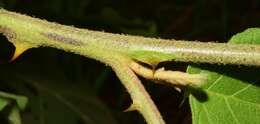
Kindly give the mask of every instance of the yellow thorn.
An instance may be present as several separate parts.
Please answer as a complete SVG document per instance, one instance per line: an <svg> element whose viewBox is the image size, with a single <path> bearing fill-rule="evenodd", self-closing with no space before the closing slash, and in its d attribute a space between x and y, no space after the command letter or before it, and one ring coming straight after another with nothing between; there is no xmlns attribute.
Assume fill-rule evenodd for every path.
<svg viewBox="0 0 260 124"><path fill-rule="evenodd" d="M11 58L10 62L14 61L15 60L25 51L31 47L28 47L28 45L19 44L15 44L15 51L12 58Z"/></svg>
<svg viewBox="0 0 260 124"><path fill-rule="evenodd" d="M124 112L128 112L137 110L137 106L133 104L131 104L130 107L125 110L124 111Z"/></svg>

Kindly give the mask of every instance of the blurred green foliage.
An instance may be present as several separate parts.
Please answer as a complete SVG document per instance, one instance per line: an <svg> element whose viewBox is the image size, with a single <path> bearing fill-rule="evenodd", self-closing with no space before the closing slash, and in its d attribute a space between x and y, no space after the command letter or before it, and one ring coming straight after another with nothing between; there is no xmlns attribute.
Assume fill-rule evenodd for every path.
<svg viewBox="0 0 260 124"><path fill-rule="evenodd" d="M27 108L21 112L23 124L113 124L129 124L136 123L140 124L145 123L142 117L135 112L123 113L122 111L127 108L131 101L127 93L110 68L98 62L76 55L49 48L32 49L24 53L19 59L14 62L8 62L14 50L12 44L8 42L6 38L1 35L0 40L0 91L11 94L16 94L26 96L29 100ZM61 23L78 27L111 32L157 37L208 41L218 41L223 42L227 41L230 36L247 28L259 26L260 12L259 0L246 0L242 1L230 0L210 0L212 1L202 0L139 0L0 0L0 7L10 10ZM147 89L150 93L167 123L191 124L191 116L189 106L187 102L179 106L183 96L172 88L153 84L148 81L143 81ZM10 98L6 98L3 102L1 94L0 107L4 109L8 101L8 107L0 112L0 123L7 124L8 116L13 108L17 107L16 99ZM172 68L181 70L185 70L185 64L178 63L164 64L168 68Z"/></svg>

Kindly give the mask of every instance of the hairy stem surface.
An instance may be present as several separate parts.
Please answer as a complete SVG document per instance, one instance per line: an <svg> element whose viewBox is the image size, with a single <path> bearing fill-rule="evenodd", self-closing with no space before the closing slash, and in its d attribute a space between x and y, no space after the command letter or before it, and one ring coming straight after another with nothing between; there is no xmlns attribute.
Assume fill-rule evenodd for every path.
<svg viewBox="0 0 260 124"><path fill-rule="evenodd" d="M110 57L112 56L107 54L107 50L116 54L123 54L128 57L151 65L155 65L161 62L174 60L175 61L191 62L227 64L248 65L253 65L260 66L260 45L238 44L214 43L204 43L188 41L182 41L148 38L137 36L132 36L115 34L76 28L53 23L8 11L0 8L0 32L4 33L8 38L11 41L16 45L21 44L28 47L49 46L72 52L96 59L104 63L104 57Z"/></svg>
<svg viewBox="0 0 260 124"><path fill-rule="evenodd" d="M260 66L260 45L212 43L203 43L187 41L165 40L163 39L147 38L139 36L132 36L115 34L76 28L71 26L66 26L31 17L0 9L0 33L3 33L16 47L16 51L13 60L26 50L30 48L42 46L52 47L71 52L100 61L110 66L111 66L130 94L133 101L132 106L127 110L138 110L149 124L165 124L159 112L140 81L135 74L134 71L138 72L145 77L146 73L144 73L146 69L144 67L141 71L132 67L129 62L134 62L138 61L152 65L156 65L161 62L174 60L175 61L191 62L227 64L248 65ZM193 78L189 75L168 71L161 70L156 73L158 75L148 75L148 77L176 82L181 82L180 84L186 84L192 82L182 82L184 79L180 80L179 76L171 76L172 74L185 75L189 79ZM148 71L150 73L149 68Z"/></svg>
<svg viewBox="0 0 260 124"><path fill-rule="evenodd" d="M148 124L163 124L165 123L162 118L157 108L153 102L149 95L146 91L141 82L135 74L128 65L128 61L123 59L119 58L120 59L115 61L117 62L112 62L111 65L113 69L114 70L121 81L122 83L130 94L131 97L133 102L129 108L125 111L131 111L136 110L140 112L144 117Z"/></svg>

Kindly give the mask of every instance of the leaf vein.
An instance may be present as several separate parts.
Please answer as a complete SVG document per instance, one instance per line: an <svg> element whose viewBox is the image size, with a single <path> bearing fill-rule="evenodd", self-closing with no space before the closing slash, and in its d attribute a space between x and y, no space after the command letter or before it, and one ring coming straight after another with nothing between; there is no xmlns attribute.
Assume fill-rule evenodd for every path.
<svg viewBox="0 0 260 124"><path fill-rule="evenodd" d="M205 105L204 104L202 105L204 112L205 110L206 116L207 114L207 119L209 123L210 124L211 124L211 122L209 114Z"/></svg>
<svg viewBox="0 0 260 124"><path fill-rule="evenodd" d="M233 97L238 94L244 91L252 85L250 84L248 84L248 85L241 89L237 91L231 95Z"/></svg>
<svg viewBox="0 0 260 124"><path fill-rule="evenodd" d="M260 108L260 104L259 104L252 102L240 99L236 97L232 96L226 96L222 94L216 92L208 91L207 92L209 93L220 96L226 98L226 97L231 98L235 100L241 101L244 102L255 105L256 106Z"/></svg>
<svg viewBox="0 0 260 124"><path fill-rule="evenodd" d="M225 104L227 105L228 109L231 113L231 115L232 115L234 119L237 124L240 124L233 111L230 105L227 100L227 98L224 98Z"/></svg>
<svg viewBox="0 0 260 124"><path fill-rule="evenodd" d="M223 78L223 75L220 75L211 85L206 89L209 90L216 84Z"/></svg>

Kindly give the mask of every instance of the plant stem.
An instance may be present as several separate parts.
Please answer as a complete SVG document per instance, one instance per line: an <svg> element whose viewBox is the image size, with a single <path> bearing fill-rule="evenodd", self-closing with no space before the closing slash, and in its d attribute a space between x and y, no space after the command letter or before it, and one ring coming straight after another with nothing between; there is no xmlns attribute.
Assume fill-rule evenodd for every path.
<svg viewBox="0 0 260 124"><path fill-rule="evenodd" d="M151 38L147 38L139 36L132 36L115 34L76 28L71 26L66 26L49 22L35 18L0 9L0 33L3 33L16 47L16 51L14 58L18 57L21 53L30 48L42 46L53 47L85 56L102 62L112 67L130 94L134 104L128 110L138 110L149 124L165 124L159 112L138 78L129 66L131 61L140 61L152 65L156 65L161 62L174 60L176 61L191 62L227 64L250 65L260 66L260 45L212 43L205 43L185 41L167 40Z"/></svg>
<svg viewBox="0 0 260 124"><path fill-rule="evenodd" d="M130 94L131 97L133 102L129 108L125 111L131 111L136 110L140 112L144 117L147 123L150 124L165 124L165 123L160 114L149 95L146 91L141 82L129 66L129 60L121 59L120 57L117 59L113 60L114 62L110 61L112 62L111 65L113 69L114 70L121 81L122 83Z"/></svg>
<svg viewBox="0 0 260 124"><path fill-rule="evenodd" d="M240 44L212 43L206 43L187 41L165 40L163 39L147 38L139 36L132 36L115 34L76 28L68 26L65 26L26 16L1 9L0 12L0 32L3 32L8 38L11 41L16 45L20 44L27 49L31 47L45 46L49 46L72 52L96 59L105 63L107 58L111 58L111 54L107 55L107 51L117 54L122 54L132 59L146 63L151 65L155 65L161 62L175 60L173 61L192 62L219 64L253 65L260 66L260 45Z"/></svg>

